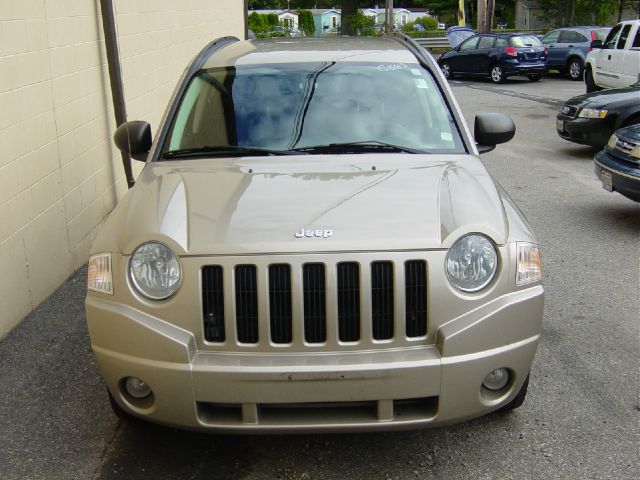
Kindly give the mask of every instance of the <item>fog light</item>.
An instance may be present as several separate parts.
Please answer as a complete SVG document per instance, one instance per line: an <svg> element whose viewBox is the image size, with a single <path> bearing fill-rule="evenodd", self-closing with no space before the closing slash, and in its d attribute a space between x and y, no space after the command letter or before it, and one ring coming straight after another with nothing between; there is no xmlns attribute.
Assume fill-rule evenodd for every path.
<svg viewBox="0 0 640 480"><path fill-rule="evenodd" d="M486 388L493 391L497 391L502 389L506 386L509 381L510 377L508 370L504 368L498 368L488 374L483 381L482 385Z"/></svg>
<svg viewBox="0 0 640 480"><path fill-rule="evenodd" d="M151 390L149 386L142 380L136 377L127 377L125 381L125 388L127 393L132 397L138 399L142 399L147 397L151 394Z"/></svg>

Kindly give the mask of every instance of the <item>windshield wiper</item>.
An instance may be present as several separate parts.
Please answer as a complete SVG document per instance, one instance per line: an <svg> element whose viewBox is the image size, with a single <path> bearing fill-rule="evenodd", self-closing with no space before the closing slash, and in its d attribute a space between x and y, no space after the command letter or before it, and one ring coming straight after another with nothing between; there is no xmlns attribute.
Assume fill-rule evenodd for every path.
<svg viewBox="0 0 640 480"><path fill-rule="evenodd" d="M220 145L216 146L205 146L193 148L170 150L163 154L163 158L168 159L213 156L236 155L246 154L267 156L288 155L293 155L300 154L301 152L286 150L277 150L254 147L248 147L232 145Z"/></svg>
<svg viewBox="0 0 640 480"><path fill-rule="evenodd" d="M363 141L359 142L335 143L324 145L318 145L298 148L294 150L298 152L315 153L351 153L386 152L396 152L416 154L421 154L430 153L425 151L378 141Z"/></svg>

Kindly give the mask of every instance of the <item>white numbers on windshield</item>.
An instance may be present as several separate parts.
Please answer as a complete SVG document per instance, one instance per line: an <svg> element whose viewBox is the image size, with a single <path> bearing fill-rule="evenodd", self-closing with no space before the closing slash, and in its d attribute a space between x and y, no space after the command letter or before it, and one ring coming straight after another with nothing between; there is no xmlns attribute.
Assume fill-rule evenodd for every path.
<svg viewBox="0 0 640 480"><path fill-rule="evenodd" d="M403 64L382 64L377 67L378 71L385 72L403 70L407 69L407 65Z"/></svg>

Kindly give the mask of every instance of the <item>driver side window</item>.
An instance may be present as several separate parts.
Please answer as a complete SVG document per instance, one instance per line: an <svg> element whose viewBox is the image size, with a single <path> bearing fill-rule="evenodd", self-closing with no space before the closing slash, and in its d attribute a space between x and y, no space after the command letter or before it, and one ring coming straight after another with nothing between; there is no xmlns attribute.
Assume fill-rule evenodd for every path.
<svg viewBox="0 0 640 480"><path fill-rule="evenodd" d="M621 25L617 25L619 26L614 27L609 33L603 45L604 48L615 48L615 46L618 40L620 33L621 29Z"/></svg>

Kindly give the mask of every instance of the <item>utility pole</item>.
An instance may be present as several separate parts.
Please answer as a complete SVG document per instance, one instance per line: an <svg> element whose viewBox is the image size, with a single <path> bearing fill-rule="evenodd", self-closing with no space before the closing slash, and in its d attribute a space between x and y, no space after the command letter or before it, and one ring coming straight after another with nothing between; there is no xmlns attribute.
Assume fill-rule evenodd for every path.
<svg viewBox="0 0 640 480"><path fill-rule="evenodd" d="M486 14L487 0L477 0L477 32L484 32L484 24L486 20Z"/></svg>
<svg viewBox="0 0 640 480"><path fill-rule="evenodd" d="M465 5L464 0L459 0L458 3L458 7L457 18L458 26L466 26L465 9Z"/></svg>
<svg viewBox="0 0 640 480"><path fill-rule="evenodd" d="M485 25L484 33L490 33L492 30L495 6L495 0L487 0L486 18Z"/></svg>
<svg viewBox="0 0 640 480"><path fill-rule="evenodd" d="M495 6L495 0L478 0L477 19L477 31L483 33L489 33L492 29Z"/></svg>
<svg viewBox="0 0 640 480"><path fill-rule="evenodd" d="M386 20L385 23L385 29L387 33L393 32L394 20L394 11L393 0L386 0L385 13Z"/></svg>

